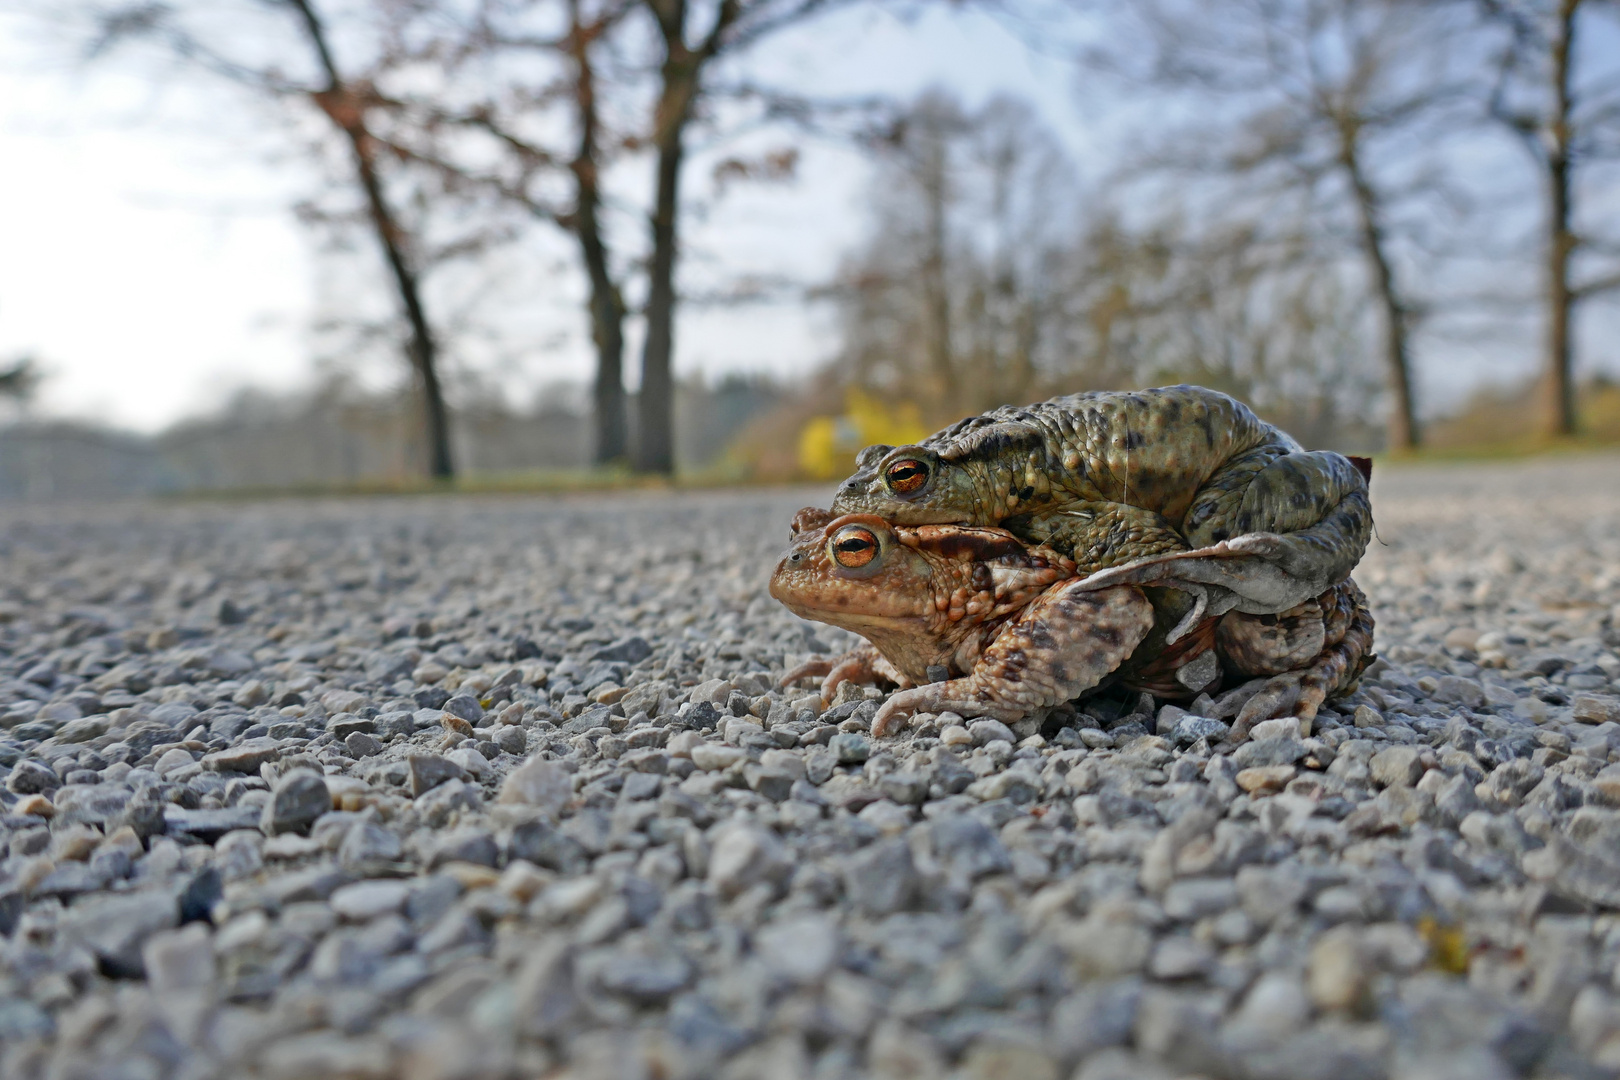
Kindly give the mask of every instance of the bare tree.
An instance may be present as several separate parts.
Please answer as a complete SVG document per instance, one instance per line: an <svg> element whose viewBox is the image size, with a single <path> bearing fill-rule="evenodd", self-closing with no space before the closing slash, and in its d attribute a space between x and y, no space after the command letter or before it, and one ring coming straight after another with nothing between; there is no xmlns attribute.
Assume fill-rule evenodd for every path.
<svg viewBox="0 0 1620 1080"><path fill-rule="evenodd" d="M385 193L378 171L377 148L366 123L367 106L365 96L345 81L336 64L325 26L310 0L286 0L298 13L307 39L325 78L325 86L310 95L348 141L357 180L364 193L371 223L386 260L409 327L407 350L422 396L424 428L428 447L430 476L447 480L454 476L447 412L438 371L437 348L422 301L419 270L411 261L399 220Z"/></svg>
<svg viewBox="0 0 1620 1080"><path fill-rule="evenodd" d="M589 279L592 334L598 357L593 396L596 431L595 462L601 464L620 462L630 458L623 367L625 306L619 284L613 278L600 215L602 201L601 176L604 160L593 45L622 14L624 7L615 8L589 24L581 19L580 0L568 0L569 20L568 48L574 64L574 97L578 146L569 166L575 181L575 204L569 223L578 239Z"/></svg>
<svg viewBox="0 0 1620 1080"><path fill-rule="evenodd" d="M1489 99L1490 115L1515 134L1539 171L1545 202L1543 229L1545 343L1541 377L1540 428L1549 437L1576 434L1573 322L1578 304L1585 299L1620 288L1620 276L1611 259L1620 252L1620 240L1599 238L1594 226L1579 226L1577 200L1583 174L1620 154L1620 66L1612 61L1583 76L1579 64L1596 60L1602 47L1587 42L1612 37L1620 7L1597 0L1481 0L1488 21L1506 30L1497 61L1498 76ZM1579 282L1580 265L1606 257L1612 261L1606 268L1589 265ZM1606 13L1611 22L1606 35L1594 24Z"/></svg>
<svg viewBox="0 0 1620 1080"><path fill-rule="evenodd" d="M1234 393L1318 444L1350 434L1378 384L1367 377L1361 297L1352 272L1321 256L1305 222L1220 223L1164 211L1151 225L1132 224L1074 181L1074 169L1025 102L1002 98L973 113L937 91L917 101L877 148L870 235L848 262L835 294L841 315L843 376L890 399L923 404L935 422L1055 393L1191 380Z"/></svg>
<svg viewBox="0 0 1620 1080"><path fill-rule="evenodd" d="M417 94L396 103L411 117L400 127L398 151L459 180L494 187L541 219L566 227L576 237L590 287L591 327L597 353L595 400L598 463L629 459L638 472L674 471L673 342L681 188L689 126L698 118L712 62L840 0L723 0L712 7L683 0L606 0L588 9L586 0L564 0L567 21L561 34L545 28L552 7L544 0L483 0L454 41L432 40L403 50L392 60L407 65L427 57L458 67L508 52L551 60L488 86L479 98L446 104L454 95ZM645 341L634 440L627 439L622 372L625 321L630 314L605 227L604 173L626 152L649 151L656 169L653 199L648 214L650 249L646 256ZM492 137L510 161L490 164L486 153L463 153L445 133L478 130ZM535 122L566 105L575 140L568 151L546 141L557 126ZM449 5L422 3L400 9L406 22L429 13L452 25L458 16ZM565 204L554 192L559 173L570 175L572 196ZM603 97L614 97L620 106L616 124L604 118ZM651 15L650 27L625 17L634 11ZM746 168L737 177L757 178Z"/></svg>
<svg viewBox="0 0 1620 1080"><path fill-rule="evenodd" d="M658 83L648 138L655 155L655 188L649 223L651 243L645 311L645 334L633 464L637 471L668 474L674 471L674 319L677 300L675 277L679 238L680 190L689 127L697 113L709 71L717 58L742 51L772 33L836 5L843 0L720 0L711 7L686 0L641 0L655 25Z"/></svg>
<svg viewBox="0 0 1620 1080"><path fill-rule="evenodd" d="M174 55L253 91L277 99L313 103L346 143L353 179L364 200L367 221L388 266L392 288L407 324L406 354L420 395L429 476L446 481L454 476L448 418L439 369L439 352L422 294L422 258L388 190L370 117L378 102L374 86L367 79L345 75L336 57L329 28L314 0L271 0L271 7L285 10L308 53L307 61L316 74L311 81L301 81L285 73L286 57L255 64L232 57L228 47L195 35L183 20L184 10L142 1L99 13L100 29L90 54L96 55L132 38L153 38L168 46Z"/></svg>
<svg viewBox="0 0 1620 1080"><path fill-rule="evenodd" d="M837 291L844 323L843 362L851 378L886 393L921 403L937 421L1032 395L1069 370L1075 347L1072 298L1063 295L1072 282L1063 263L1077 256L1068 222L1079 195L1062 152L1025 102L998 97L971 114L952 98L938 91L923 95L874 141L873 230L868 242L845 265Z"/></svg>
<svg viewBox="0 0 1620 1080"><path fill-rule="evenodd" d="M1261 226L1254 235L1263 241L1273 223L1290 232L1301 223L1313 225L1313 248L1326 260L1352 255L1360 261L1378 324L1378 346L1390 401L1387 423L1389 445L1412 448L1421 440L1412 376L1412 336L1423 309L1412 265L1422 245L1423 208L1446 194L1435 169L1422 167L1466 106L1470 82L1459 51L1437 48L1459 21L1452 7L1405 0L1221 0L1215 5L1153 0L1134 9L1149 50L1102 58L1158 90L1185 91L1197 118L1162 141L1148 162L1182 179L1203 180L1211 192L1210 214L1221 221L1245 217Z"/></svg>

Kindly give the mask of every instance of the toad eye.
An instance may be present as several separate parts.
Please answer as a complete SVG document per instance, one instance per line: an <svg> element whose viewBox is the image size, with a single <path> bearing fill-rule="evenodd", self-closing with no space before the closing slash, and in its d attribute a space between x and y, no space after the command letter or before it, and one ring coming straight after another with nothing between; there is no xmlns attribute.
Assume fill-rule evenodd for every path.
<svg viewBox="0 0 1620 1080"><path fill-rule="evenodd" d="M878 553L879 545L876 536L869 530L861 526L851 525L839 530L829 541L830 555L838 565L853 569L864 567L871 563Z"/></svg>
<svg viewBox="0 0 1620 1080"><path fill-rule="evenodd" d="M929 476L927 463L914 459L903 459L890 465L886 471L885 477L888 487L897 494L905 495L917 492L927 483Z"/></svg>

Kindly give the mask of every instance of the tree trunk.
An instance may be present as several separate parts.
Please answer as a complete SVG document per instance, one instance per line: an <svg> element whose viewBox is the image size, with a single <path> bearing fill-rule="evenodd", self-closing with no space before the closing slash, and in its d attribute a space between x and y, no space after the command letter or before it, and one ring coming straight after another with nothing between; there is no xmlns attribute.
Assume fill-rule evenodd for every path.
<svg viewBox="0 0 1620 1080"><path fill-rule="evenodd" d="M411 331L406 353L418 380L422 398L424 427L429 451L429 474L436 479L451 479L454 473L447 412L437 370L437 350L421 298L419 275L404 252L403 237L378 177L373 143L365 124L364 107L347 89L337 69L327 41L324 25L308 0L288 0L300 14L311 45L327 79L327 89L315 95L316 102L347 137L360 184L366 196L369 217L390 268Z"/></svg>
<svg viewBox="0 0 1620 1080"><path fill-rule="evenodd" d="M674 474L672 373L674 294L674 269L676 258L676 213L679 173L684 151L678 130L670 141L659 144L655 208L652 220L653 247L646 312L646 332L638 407L638 435L634 463L638 472Z"/></svg>
<svg viewBox="0 0 1620 1080"><path fill-rule="evenodd" d="M624 308L621 296L610 274L606 248L601 235L599 215L600 199L597 138L599 121L595 93L594 72L588 52L592 37L579 22L578 0L571 0L569 7L572 19L571 44L576 66L576 98L579 139L578 153L571 166L576 180L576 205L572 223L580 245L591 288L590 307L593 339L597 353L597 369L594 389L595 463L608 464L628 459L628 429L622 373Z"/></svg>
<svg viewBox="0 0 1620 1080"><path fill-rule="evenodd" d="M927 247L922 271L925 305L930 332L928 344L929 365L932 370L940 403L944 411L954 414L961 406L951 328L951 308L949 284L947 221L948 180L945 151L941 145L929 148L936 154L926 162L922 178L927 218ZM943 141L943 132L935 136Z"/></svg>
<svg viewBox="0 0 1620 1080"><path fill-rule="evenodd" d="M1573 58L1572 53L1576 14L1581 0L1560 0L1558 33L1551 50L1554 109L1546 152L1548 213L1547 276L1546 283L1547 335L1542 384L1542 431L1549 437L1572 436L1576 430L1572 368L1571 328L1574 299L1569 280L1570 262L1577 242L1572 229L1570 157Z"/></svg>
<svg viewBox="0 0 1620 1080"><path fill-rule="evenodd" d="M1387 251L1387 239L1382 226L1380 200L1364 172L1354 130L1340 123L1340 161L1350 182L1357 211L1363 252L1367 261L1384 325L1383 351L1392 403L1388 420L1388 446L1396 450L1411 450L1420 445L1421 437L1411 385L1409 329L1407 311L1398 290Z"/></svg>
<svg viewBox="0 0 1620 1080"><path fill-rule="evenodd" d="M646 329L637 417L638 434L633 459L635 471L668 475L674 474L673 385L672 367L675 296L674 275L677 253L677 223L680 173L684 152L684 129L689 117L703 60L684 45L684 3L678 3L658 20L667 47L661 73L662 85L654 123L654 142L657 149L656 193L651 225L653 245L646 310Z"/></svg>

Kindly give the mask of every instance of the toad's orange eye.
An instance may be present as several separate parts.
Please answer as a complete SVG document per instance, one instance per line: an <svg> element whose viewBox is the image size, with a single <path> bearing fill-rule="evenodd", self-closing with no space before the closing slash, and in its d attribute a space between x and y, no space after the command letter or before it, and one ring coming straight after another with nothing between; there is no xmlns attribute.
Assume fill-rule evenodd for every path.
<svg viewBox="0 0 1620 1080"><path fill-rule="evenodd" d="M877 555L879 546L876 536L868 529L858 526L846 526L834 535L829 545L832 557L840 566L853 569L868 566Z"/></svg>
<svg viewBox="0 0 1620 1080"><path fill-rule="evenodd" d="M917 492L925 485L928 479L928 468L926 464L914 459L904 459L889 466L886 472L886 480L890 489L897 494L909 494Z"/></svg>

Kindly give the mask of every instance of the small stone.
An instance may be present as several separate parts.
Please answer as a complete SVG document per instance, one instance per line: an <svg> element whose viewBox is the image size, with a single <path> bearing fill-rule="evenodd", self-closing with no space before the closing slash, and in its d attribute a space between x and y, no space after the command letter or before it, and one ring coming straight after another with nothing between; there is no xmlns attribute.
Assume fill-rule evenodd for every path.
<svg viewBox="0 0 1620 1080"><path fill-rule="evenodd" d="M341 887L333 892L329 900L332 910L341 918L356 922L366 922L381 915L401 911L413 888L408 882L379 880L359 882Z"/></svg>
<svg viewBox="0 0 1620 1080"><path fill-rule="evenodd" d="M361 759L373 756L381 752L384 746L374 735L361 731L353 731L345 738L344 744L351 755L357 759Z"/></svg>
<svg viewBox="0 0 1620 1080"><path fill-rule="evenodd" d="M55 772L35 761L24 759L14 764L6 783L7 790L20 795L41 793L55 790L62 782ZM191 759L187 756L188 764Z"/></svg>
<svg viewBox="0 0 1620 1080"><path fill-rule="evenodd" d="M995 1038L984 1038L975 1042L964 1056L961 1067L955 1074L965 1080L1059 1080L1059 1065L1038 1048Z"/></svg>
<svg viewBox="0 0 1620 1080"><path fill-rule="evenodd" d="M75 703L71 701L54 701L42 707L36 714L36 720L62 723L79 720L84 715Z"/></svg>
<svg viewBox="0 0 1620 1080"><path fill-rule="evenodd" d="M108 974L132 978L144 975L144 963L140 952L146 940L155 933L175 927L179 921L179 906L174 895L166 890L146 890L140 892L104 898L89 898L74 904L63 918L61 932L67 940L82 944L98 957Z"/></svg>
<svg viewBox="0 0 1620 1080"><path fill-rule="evenodd" d="M467 774L460 766L443 757L435 755L410 755L407 760L409 773L409 785L412 796L417 797L450 780L465 779Z"/></svg>
<svg viewBox="0 0 1620 1080"><path fill-rule="evenodd" d="M911 902L918 882L909 845L899 838L875 843L846 859L843 871L845 895L858 910L870 916L883 916L905 909Z"/></svg>
<svg viewBox="0 0 1620 1080"><path fill-rule="evenodd" d="M651 953L627 952L615 955L602 966L598 977L603 988L610 993L626 997L645 1005L657 1004L687 985L692 975L691 965L677 953L660 951Z"/></svg>
<svg viewBox="0 0 1620 1080"><path fill-rule="evenodd" d="M592 662L637 664L651 656L653 651L652 646L641 636L633 636L618 640L610 645L598 649L587 658Z"/></svg>
<svg viewBox="0 0 1620 1080"><path fill-rule="evenodd" d="M1201 739L1206 739L1213 744L1225 738L1230 730L1230 725L1217 719L1189 714L1185 714L1178 721L1170 736L1179 745L1190 745Z"/></svg>
<svg viewBox="0 0 1620 1080"><path fill-rule="evenodd" d="M338 848L338 859L342 866L357 869L366 869L394 862L401 857L403 850L402 842L397 834L368 820L361 820L350 826Z"/></svg>
<svg viewBox="0 0 1620 1080"><path fill-rule="evenodd" d="M486 830L475 828L461 828L440 837L434 844L432 853L428 861L430 870L449 862L469 863L492 868L497 865L499 858L499 848L493 836Z"/></svg>
<svg viewBox="0 0 1620 1080"><path fill-rule="evenodd" d="M1442 702L1453 702L1475 709L1483 708L1486 702L1484 690L1478 681L1454 675L1442 675L1439 680L1434 696Z"/></svg>
<svg viewBox="0 0 1620 1080"><path fill-rule="evenodd" d="M928 778L922 774L906 772L895 772L883 775L878 781L878 789L887 798L901 805L920 805L927 801L929 790Z"/></svg>
<svg viewBox="0 0 1620 1080"><path fill-rule="evenodd" d="M1007 725L995 719L986 718L974 721L967 727L975 745L986 745L993 742L1017 743L1017 737Z"/></svg>
<svg viewBox="0 0 1620 1080"><path fill-rule="evenodd" d="M521 756L527 751L527 735L523 728L509 725L500 727L497 731L493 739L503 752L515 756Z"/></svg>
<svg viewBox="0 0 1620 1080"><path fill-rule="evenodd" d="M796 778L785 770L765 768L750 764L745 769L745 779L750 789L774 802L782 802L788 798ZM651 774L634 774L638 780L650 781L651 794L656 793L660 782L657 777ZM627 781L626 788L630 786Z"/></svg>
<svg viewBox="0 0 1620 1080"><path fill-rule="evenodd" d="M705 741L692 746L689 753L693 764L705 771L723 771L743 760L747 753L739 747Z"/></svg>
<svg viewBox="0 0 1620 1080"><path fill-rule="evenodd" d="M1415 746L1394 746L1380 751L1369 762L1372 779L1382 787L1412 787L1425 772L1420 760L1422 752Z"/></svg>
<svg viewBox="0 0 1620 1080"><path fill-rule="evenodd" d="M1255 1031L1271 1037L1281 1039L1291 1034L1308 1021L1310 997L1296 974L1285 972L1269 972L1260 976L1245 996L1234 1018L1235 1024L1248 1031Z"/></svg>
<svg viewBox="0 0 1620 1080"><path fill-rule="evenodd" d="M1088 985L1060 1001L1053 1009L1049 1031L1053 1047L1069 1057L1090 1057L1098 1051L1124 1044L1131 1035L1141 995L1141 982L1135 977Z"/></svg>
<svg viewBox="0 0 1620 1080"><path fill-rule="evenodd" d="M1239 746L1231 756L1234 763L1241 769L1261 767L1292 765L1306 756L1309 751L1301 739L1293 737L1280 737L1256 741L1248 741Z"/></svg>
<svg viewBox="0 0 1620 1080"><path fill-rule="evenodd" d="M1572 713L1574 720L1590 724L1600 724L1610 722L1620 722L1620 699L1612 697L1589 695L1579 695L1574 699Z"/></svg>
<svg viewBox="0 0 1620 1080"><path fill-rule="evenodd" d="M70 721L57 731L54 737L58 744L66 745L83 743L98 738L107 732L108 720L105 716L91 716Z"/></svg>
<svg viewBox="0 0 1620 1080"><path fill-rule="evenodd" d="M763 928L755 936L755 948L767 968L774 975L788 982L801 985L814 982L824 977L837 961L842 945L837 924L823 914L791 917Z"/></svg>
<svg viewBox="0 0 1620 1080"><path fill-rule="evenodd" d="M1311 1000L1320 1008L1330 1010L1345 1010L1355 1008L1364 996L1371 973L1365 952L1352 928L1340 927L1328 931L1319 938L1311 949L1307 965L1307 987Z"/></svg>
<svg viewBox="0 0 1620 1080"><path fill-rule="evenodd" d="M1039 800L1043 792L1043 786L1039 778L1017 769L1009 769L973 782L966 790L966 794L985 801L1006 799L1018 804L1028 804Z"/></svg>
<svg viewBox="0 0 1620 1080"><path fill-rule="evenodd" d="M935 857L953 877L971 882L987 874L1006 871L1011 868L1011 861L1005 848L995 834L977 817L958 814L938 819L930 825L927 835Z"/></svg>
<svg viewBox="0 0 1620 1080"><path fill-rule="evenodd" d="M1166 980L1186 979L1202 976L1210 969L1214 958L1210 947L1190 937L1174 935L1160 941L1154 951L1149 964L1149 972L1154 978Z"/></svg>
<svg viewBox="0 0 1620 1080"><path fill-rule="evenodd" d="M418 685L424 686L439 683L449 674L449 670L437 662L427 661L415 668L411 674L411 679Z"/></svg>
<svg viewBox="0 0 1620 1080"><path fill-rule="evenodd" d="M447 700L441 708L448 715L457 717L470 724L476 724L484 718L484 710L476 697L468 694L456 694Z"/></svg>
<svg viewBox="0 0 1620 1080"><path fill-rule="evenodd" d="M1185 878L1172 883L1163 895L1162 904L1166 915L1179 921L1188 922L1222 912L1236 905L1238 897L1235 883L1230 878Z"/></svg>
<svg viewBox="0 0 1620 1080"><path fill-rule="evenodd" d="M88 859L102 839L100 832L87 826L86 825L59 827L52 840L52 857L59 863L65 860L82 861Z"/></svg>
<svg viewBox="0 0 1620 1080"><path fill-rule="evenodd" d="M233 830L248 828L263 828L263 811L257 804L243 804L228 808L187 810L173 804L157 804L161 806L162 822L159 832L165 832L174 837L183 837L211 844ZM132 818L130 823L138 832L142 831L140 823Z"/></svg>
<svg viewBox="0 0 1620 1080"><path fill-rule="evenodd" d="M1255 724L1250 731L1250 739L1257 742L1281 738L1299 739L1303 731L1298 717L1289 716L1261 721Z"/></svg>
<svg viewBox="0 0 1620 1080"><path fill-rule="evenodd" d="M573 797L572 776L555 763L535 756L509 774L502 784L497 802L502 804L531 806L539 808L555 819Z"/></svg>
<svg viewBox="0 0 1620 1080"><path fill-rule="evenodd" d="M206 990L214 981L215 967L211 928L205 923L193 922L177 930L158 933L148 938L141 949L148 985L155 994Z"/></svg>
<svg viewBox="0 0 1620 1080"><path fill-rule="evenodd" d="M311 770L299 769L285 775L278 780L269 800L264 805L260 826L265 835L274 836L284 833L305 834L317 818L333 809L331 797L323 777Z"/></svg>
<svg viewBox="0 0 1620 1080"><path fill-rule="evenodd" d="M1470 627L1457 627L1449 631L1442 640L1445 648L1462 653L1470 653L1474 652L1483 632Z"/></svg>
<svg viewBox="0 0 1620 1080"><path fill-rule="evenodd" d="M258 680L249 680L242 685L231 698L233 703L243 708L253 708L262 704L268 700L271 689L265 682Z"/></svg>
<svg viewBox="0 0 1620 1080"><path fill-rule="evenodd" d="M347 1036L333 1031L319 1031L312 1033L291 1035L274 1041L262 1052L262 1071L267 1080L302 1080L309 1077L343 1077L352 1080L381 1080L396 1075L388 1045L380 1039L366 1036Z"/></svg>
<svg viewBox="0 0 1620 1080"><path fill-rule="evenodd" d="M42 794L33 794L20 799L11 812L21 816L34 816L49 819L55 816L56 808L48 797Z"/></svg>
<svg viewBox="0 0 1620 1080"><path fill-rule="evenodd" d="M792 858L775 834L756 825L741 822L724 826L715 838L709 859L708 878L722 897L728 899L756 884L763 883L779 884L792 869Z"/></svg>
<svg viewBox="0 0 1620 1080"><path fill-rule="evenodd" d="M449 752L445 757L450 761L464 770L465 774L476 780L482 781L494 773L489 762L477 748L467 745Z"/></svg>
<svg viewBox="0 0 1620 1080"><path fill-rule="evenodd" d="M967 727L957 724L943 726L939 737L942 744L948 747L957 749L974 745L974 738Z"/></svg>
<svg viewBox="0 0 1620 1080"><path fill-rule="evenodd" d="M839 764L860 764L865 762L871 754L871 744L867 737L858 733L841 733L832 738L829 745Z"/></svg>
<svg viewBox="0 0 1620 1080"><path fill-rule="evenodd" d="M265 763L276 760L281 754L281 742L264 736L245 740L225 750L205 755L201 762L204 769L221 772L257 774Z"/></svg>
<svg viewBox="0 0 1620 1080"><path fill-rule="evenodd" d="M1271 765L1245 768L1236 773L1234 780L1240 788L1249 793L1267 793L1279 791L1297 774L1297 768L1292 765Z"/></svg>

